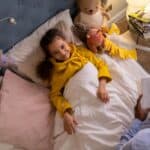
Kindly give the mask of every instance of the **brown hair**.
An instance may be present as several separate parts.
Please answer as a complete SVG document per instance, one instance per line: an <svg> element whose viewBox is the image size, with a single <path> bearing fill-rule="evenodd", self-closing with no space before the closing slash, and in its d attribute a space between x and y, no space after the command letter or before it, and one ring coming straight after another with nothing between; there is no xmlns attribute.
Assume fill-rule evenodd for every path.
<svg viewBox="0 0 150 150"><path fill-rule="evenodd" d="M44 35L41 40L40 43L41 48L45 55L45 59L38 64L37 69L37 75L43 80L47 80L50 76L50 72L53 67L52 63L49 60L50 56L51 57L48 49L48 45L52 43L54 39L58 36L65 40L65 38L62 32L57 29L53 28L53 29L48 30Z"/></svg>

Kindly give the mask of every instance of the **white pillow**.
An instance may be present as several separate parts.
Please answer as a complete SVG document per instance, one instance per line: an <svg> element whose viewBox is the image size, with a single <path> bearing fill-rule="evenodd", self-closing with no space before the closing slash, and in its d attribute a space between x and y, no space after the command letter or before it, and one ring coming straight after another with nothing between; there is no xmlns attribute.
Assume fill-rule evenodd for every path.
<svg viewBox="0 0 150 150"><path fill-rule="evenodd" d="M73 34L71 30L73 23L70 15L69 10L64 10L66 11L61 12L52 18L42 25L29 36L17 44L11 49L8 51L7 55L15 61L18 68L17 72L29 78L38 83L43 83L42 80L37 77L36 72L36 67L39 62L44 59L44 55L39 45L41 37L45 34L45 32L51 28L55 27L56 24L57 26L59 22L64 22L63 23L61 23L62 28L60 26L60 24L58 28L60 29L61 28L62 32L64 31L65 35L67 36L68 42L71 42L78 43L79 41Z"/></svg>

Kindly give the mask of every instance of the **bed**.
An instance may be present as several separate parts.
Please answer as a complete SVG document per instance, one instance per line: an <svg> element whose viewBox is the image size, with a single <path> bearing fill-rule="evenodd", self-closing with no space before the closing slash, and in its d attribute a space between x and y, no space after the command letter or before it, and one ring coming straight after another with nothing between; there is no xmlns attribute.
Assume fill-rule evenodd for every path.
<svg viewBox="0 0 150 150"><path fill-rule="evenodd" d="M68 136L63 130L62 120L58 114L55 115L55 111L49 103L47 88L42 86L46 86L36 75L35 69L38 62L44 58L38 43L42 35L50 28L56 26L63 31L67 31L68 42L73 42L81 45L81 41L73 35L71 28L73 24L70 14L70 10L63 10L67 8L71 8L71 14L74 15L75 7L74 1L62 1L61 3L54 1L44 0L42 5L40 5L40 1L34 0L33 1L17 0L13 1L13 5L11 7L12 1L6 0L3 4L4 9L0 10L0 14L7 15L13 15L17 21L17 25L12 27L4 23L0 27L5 29L1 35L2 50L7 51L6 55L14 60L17 68L12 71L7 70L3 78L0 94L0 142L2 143L11 144L11 147L6 145L6 149L13 150L21 149L30 150L63 150L76 149L76 145L81 150L85 149L86 150L111 150L115 148L124 129L126 129L134 116L133 110L136 103L136 100L139 94L139 90L137 85L141 78L149 76L138 63L132 60L128 60L123 62L118 60L114 60L106 55L100 56L107 62L113 77L113 81L107 87L111 94L111 101L108 105L104 105L98 102L96 95L97 82L96 78L97 74L96 69L89 63L69 81L65 88L64 94L71 102L75 110L75 114L77 118L81 123L78 129L78 133L74 136ZM31 24L32 16L34 19ZM90 69L91 73L86 72ZM28 11L27 15L23 14ZM87 121L91 119L91 123ZM42 15L39 13L43 11ZM95 125L97 123L99 127ZM6 10L6 8L11 8Z"/></svg>

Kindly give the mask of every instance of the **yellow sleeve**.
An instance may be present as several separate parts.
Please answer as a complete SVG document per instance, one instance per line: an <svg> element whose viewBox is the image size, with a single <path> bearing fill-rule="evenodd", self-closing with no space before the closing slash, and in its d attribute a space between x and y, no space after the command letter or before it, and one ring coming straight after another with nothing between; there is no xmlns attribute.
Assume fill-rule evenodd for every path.
<svg viewBox="0 0 150 150"><path fill-rule="evenodd" d="M89 50L81 46L79 47L77 47L77 51L83 56L89 60L89 61L95 65L98 71L98 78L103 78L103 77L107 78L108 81L111 81L111 76L107 66L105 62L100 58L96 57L96 55Z"/></svg>
<svg viewBox="0 0 150 150"><path fill-rule="evenodd" d="M120 34L120 30L116 24L114 23L112 23L110 28L108 32L109 35L110 33L110 35L115 33L116 34L120 35L118 34Z"/></svg>
<svg viewBox="0 0 150 150"><path fill-rule="evenodd" d="M104 33L108 33L109 35L114 34L114 33L119 35L120 34L120 30L118 26L114 23L112 23L110 28L109 28L106 26L102 26L100 27Z"/></svg>
<svg viewBox="0 0 150 150"><path fill-rule="evenodd" d="M105 48L107 52L108 51L111 56L116 56L121 58L122 59L126 59L131 58L137 60L137 54L135 49L130 50L123 48L119 47L118 45L114 43L110 40L106 38L105 37L104 46L104 50Z"/></svg>
<svg viewBox="0 0 150 150"><path fill-rule="evenodd" d="M64 84L63 79L61 80L58 79L56 75L55 74L51 81L51 86L49 94L50 99L52 103L57 110L60 114L62 117L66 109L70 109L71 108L72 110L71 104L66 100L62 94L62 91L65 85Z"/></svg>

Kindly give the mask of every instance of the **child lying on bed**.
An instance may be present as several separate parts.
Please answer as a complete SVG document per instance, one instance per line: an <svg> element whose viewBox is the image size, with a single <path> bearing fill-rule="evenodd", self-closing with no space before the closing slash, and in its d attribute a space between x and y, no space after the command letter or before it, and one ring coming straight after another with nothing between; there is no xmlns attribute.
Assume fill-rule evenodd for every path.
<svg viewBox="0 0 150 150"><path fill-rule="evenodd" d="M137 59L136 50L134 49L128 50L130 49L123 48L119 46L108 38L106 34L104 33L102 29L90 28L92 29L89 29L86 36L87 38L87 45L90 50L95 53L99 53L104 52L108 53L111 57L112 56L118 57L122 59L129 59L127 58ZM111 29L110 28L111 32L115 32L117 31L113 31L113 30L117 30L117 25L116 27L114 23ZM117 32L119 32L119 28L118 30Z"/></svg>
<svg viewBox="0 0 150 150"><path fill-rule="evenodd" d="M65 39L63 35L59 30L55 29L50 29L43 37L41 40L40 44L44 53L45 53L45 60L39 64L38 68L37 69L38 74L42 79L47 80L49 81L50 85L50 99L57 110L63 117L64 121L64 127L66 131L70 134L74 133L75 131L75 127L77 123L76 119L74 118L72 114L73 112L72 107L68 100L66 100L63 96L62 92L65 85L69 79L85 65L89 62L93 63L97 69L98 70L99 86L97 92L98 97L105 103L109 101L109 98L108 93L106 89L106 83L111 80L111 77L108 69L106 65L101 59L96 57L93 53L82 47L78 47L72 44L68 44Z"/></svg>

